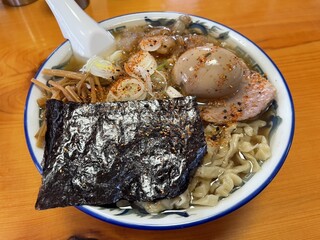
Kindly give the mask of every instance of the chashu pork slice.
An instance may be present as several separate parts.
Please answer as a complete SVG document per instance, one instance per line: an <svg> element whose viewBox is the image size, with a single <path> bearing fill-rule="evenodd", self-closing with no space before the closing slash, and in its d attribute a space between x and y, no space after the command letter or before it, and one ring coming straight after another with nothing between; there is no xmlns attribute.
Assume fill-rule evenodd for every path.
<svg viewBox="0 0 320 240"><path fill-rule="evenodd" d="M218 124L224 124L228 122L233 122L246 120L251 119L257 116L261 113L268 109L268 107L276 97L276 90L274 86L265 78L258 73L249 71L242 79L237 93L227 98L223 99L218 99L210 102L200 107L200 112L201 116L205 121L212 122Z"/></svg>

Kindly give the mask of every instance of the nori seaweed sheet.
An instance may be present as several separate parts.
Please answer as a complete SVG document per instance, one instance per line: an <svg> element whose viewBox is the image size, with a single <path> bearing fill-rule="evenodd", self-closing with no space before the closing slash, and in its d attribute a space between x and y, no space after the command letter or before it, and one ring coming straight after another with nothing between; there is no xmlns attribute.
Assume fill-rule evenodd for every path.
<svg viewBox="0 0 320 240"><path fill-rule="evenodd" d="M47 131L45 138L45 147L42 165L43 169L42 182L36 204L36 209L45 209L59 207L82 205L103 205L115 203L122 199L130 201L154 201L165 198L174 198L185 191L191 178L206 152L206 144L202 124L194 96L174 99L142 101L110 102L92 104L66 103L56 100L48 100L46 106Z"/></svg>

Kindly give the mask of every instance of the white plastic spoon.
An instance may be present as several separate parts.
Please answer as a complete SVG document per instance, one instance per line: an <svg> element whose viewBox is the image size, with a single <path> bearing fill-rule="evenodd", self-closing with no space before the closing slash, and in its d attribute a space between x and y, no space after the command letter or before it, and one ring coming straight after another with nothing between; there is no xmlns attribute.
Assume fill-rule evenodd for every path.
<svg viewBox="0 0 320 240"><path fill-rule="evenodd" d="M64 37L70 41L73 51L74 55L83 59L84 60L107 51L114 49L115 43L114 36L113 38L112 34L101 27L80 8L77 3L73 0L46 0L47 3L54 15L59 25Z"/></svg>

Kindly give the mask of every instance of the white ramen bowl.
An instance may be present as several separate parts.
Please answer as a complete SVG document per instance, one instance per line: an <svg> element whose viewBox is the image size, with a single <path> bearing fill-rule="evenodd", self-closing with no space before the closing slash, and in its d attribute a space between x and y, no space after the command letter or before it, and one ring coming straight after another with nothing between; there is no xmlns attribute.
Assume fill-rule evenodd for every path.
<svg viewBox="0 0 320 240"><path fill-rule="evenodd" d="M221 39L234 47L242 55L251 61L254 69L265 73L277 90L277 95L276 99L278 107L277 114L282 120L278 127L273 133L271 140L272 157L263 164L261 170L255 174L252 178L239 189L234 192L228 197L220 201L216 207L194 207L182 212L175 212L172 214L163 214L156 216L139 214L131 210L110 209L90 206L79 206L78 209L90 215L103 221L122 226L140 229L175 229L193 226L219 218L237 209L247 203L263 190L272 180L278 172L283 164L286 158L292 142L294 131L294 108L292 98L288 87L282 75L277 67L269 57L255 44L250 40L234 30L214 21L196 16L191 16L192 20L207 28L214 36ZM28 147L33 161L40 173L42 172L41 163L43 156L43 149L37 148L34 136L39 127L39 110L36 100L41 96L41 92L36 86L32 84L29 90L25 105L24 122L25 134ZM100 22L101 26L109 30L131 25L142 24L148 19L155 21L159 19L176 19L183 14L172 12L141 12L116 17ZM35 77L39 80L45 82L46 80L44 76L40 71L44 68L50 68L58 65L69 59L72 54L70 43L66 41L59 46L47 59L40 68Z"/></svg>

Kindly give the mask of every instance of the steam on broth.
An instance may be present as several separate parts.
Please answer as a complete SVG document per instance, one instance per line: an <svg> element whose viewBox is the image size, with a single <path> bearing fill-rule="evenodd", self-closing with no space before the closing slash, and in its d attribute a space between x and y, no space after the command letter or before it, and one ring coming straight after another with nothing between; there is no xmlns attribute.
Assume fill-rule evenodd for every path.
<svg viewBox="0 0 320 240"><path fill-rule="evenodd" d="M271 156L271 150L269 144L269 137L272 126L271 117L276 114L275 107L271 104L275 97L275 90L271 83L262 75L253 70L250 62L238 56L235 51L222 40L210 35L204 27L192 22L189 16L181 16L180 18L165 25L154 24L151 20L149 25L126 28L113 32L117 42L118 49L111 55L102 57L94 56L84 64L79 62L72 58L68 64L61 69L44 69L45 74L54 77L45 85L35 79L31 80L43 90L44 96L38 100L39 107L45 112L45 104L47 99L55 99L67 102L93 103L175 98L190 95L197 97L201 116L205 127L204 132L207 144L207 152L189 184L188 189L182 194L174 198L161 200L154 202L135 202L134 205L142 208L151 213L156 213L169 209L183 209L193 206L215 206L220 199L227 197L234 191L241 186L256 172L261 168L261 164ZM46 120L43 113L41 126L36 136L39 148L43 145L46 128ZM125 201L119 201L116 206L121 207L133 204Z"/></svg>

